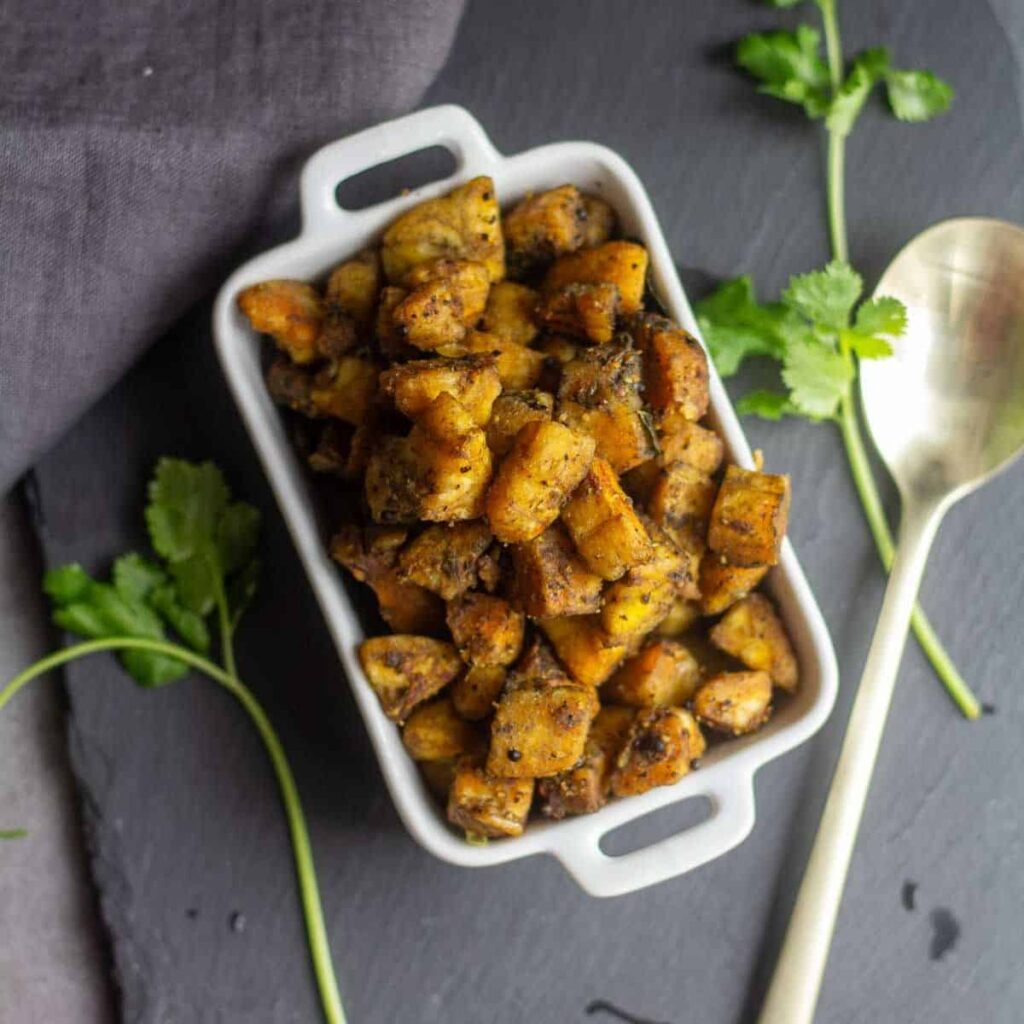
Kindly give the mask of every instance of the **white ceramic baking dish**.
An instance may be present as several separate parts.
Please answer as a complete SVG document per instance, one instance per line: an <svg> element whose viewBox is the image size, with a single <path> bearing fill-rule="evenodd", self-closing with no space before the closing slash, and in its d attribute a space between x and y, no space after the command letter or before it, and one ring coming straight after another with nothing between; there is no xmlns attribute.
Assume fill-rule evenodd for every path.
<svg viewBox="0 0 1024 1024"><path fill-rule="evenodd" d="M768 726L755 735L717 745L698 769L673 786L612 802L594 815L555 822L531 822L522 838L472 846L449 827L403 748L398 728L384 716L358 662L355 649L365 635L337 567L329 559L304 469L296 457L262 379L259 341L237 310L235 299L241 288L269 278L315 279L371 241L403 210L476 175L491 175L503 206L527 193L570 182L606 198L618 212L626 236L639 238L649 249L652 285L671 316L696 336L698 329L647 194L633 170L614 152L590 142L561 142L505 157L496 150L477 121L460 106L442 106L424 110L327 145L310 158L300 176L302 227L299 237L244 264L224 284L216 303L213 326L222 367L270 481L331 632L395 804L408 830L423 847L450 863L478 868L545 852L556 856L583 888L597 897L624 894L682 874L733 848L749 834L755 819L753 774L762 765L806 740L823 724L834 702L838 670L826 626L788 540L768 583L793 637L801 668L801 687L795 698L783 700ZM424 148L441 145L457 160L452 176L356 213L339 208L335 199L337 185L357 173ZM663 807L696 797L710 800L710 816L682 832L621 856L608 856L599 845L607 833ZM711 373L712 420L724 437L731 460L750 467L752 455L720 380ZM801 507L798 481L795 507Z"/></svg>

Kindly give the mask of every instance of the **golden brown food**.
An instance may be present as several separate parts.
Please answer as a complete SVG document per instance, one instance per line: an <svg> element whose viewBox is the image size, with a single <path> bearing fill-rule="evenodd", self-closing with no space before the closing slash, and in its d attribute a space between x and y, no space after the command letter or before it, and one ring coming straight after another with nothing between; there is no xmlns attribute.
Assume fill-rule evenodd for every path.
<svg viewBox="0 0 1024 1024"><path fill-rule="evenodd" d="M611 465L602 458L594 458L587 474L571 496L562 513L562 519L578 551L591 570L606 580L615 581L636 565L650 560L654 554L654 546L644 526L622 488Z"/></svg>
<svg viewBox="0 0 1024 1024"><path fill-rule="evenodd" d="M318 291L310 284L293 280L271 280L248 287L239 294L237 301L240 309L250 322L254 330L272 337L277 346L297 364L307 364L318 358L317 340L321 330L324 315L323 304Z"/></svg>
<svg viewBox="0 0 1024 1024"><path fill-rule="evenodd" d="M375 334L379 348L387 358L398 358L415 351L408 346L394 319L394 312L408 294L404 288L389 286L382 289L380 294L375 323Z"/></svg>
<svg viewBox="0 0 1024 1024"><path fill-rule="evenodd" d="M485 309L478 326L480 331L498 336L507 342L528 347L537 335L539 329L533 317L539 300L539 294L533 289L519 283L505 280L495 283L489 292Z"/></svg>
<svg viewBox="0 0 1024 1024"><path fill-rule="evenodd" d="M669 611L654 630L658 636L673 639L683 636L696 624L702 615L699 602L680 597L675 598Z"/></svg>
<svg viewBox="0 0 1024 1024"><path fill-rule="evenodd" d="M467 328L478 321L485 307L490 284L487 268L471 260L438 259L418 266L406 275L406 285L410 292L392 311L393 332L404 341L418 349L435 350L459 342L464 338Z"/></svg>
<svg viewBox="0 0 1024 1024"><path fill-rule="evenodd" d="M504 547L495 541L481 557L477 565L477 573L480 585L485 592L494 593L499 589L506 574L506 561L504 557Z"/></svg>
<svg viewBox="0 0 1024 1024"><path fill-rule="evenodd" d="M373 520L381 524L409 524L417 522L419 505L418 482L418 468L406 438L385 435L375 442L368 460L364 482L364 491Z"/></svg>
<svg viewBox="0 0 1024 1024"><path fill-rule="evenodd" d="M715 501L718 488L713 479L700 471L682 462L673 462L664 467L659 473L650 494L647 504L651 519L674 537L679 536L680 532L693 531L703 537Z"/></svg>
<svg viewBox="0 0 1024 1024"><path fill-rule="evenodd" d="M670 640L657 640L649 643L634 657L625 662L603 686L601 692L602 700L617 704L640 708L683 704L692 697L700 682L700 667L695 657L685 646Z"/></svg>
<svg viewBox="0 0 1024 1024"><path fill-rule="evenodd" d="M441 393L421 413L408 438L408 446L417 477L418 489L417 510L420 518L432 522L452 522L458 520L478 518L483 513L484 497L491 479L492 461L485 434L474 422L468 411L448 393Z"/></svg>
<svg viewBox="0 0 1024 1024"><path fill-rule="evenodd" d="M493 454L497 457L504 456L511 447L516 436L525 424L532 421L551 420L554 407L554 398L550 393L539 390L526 390L522 391L509 391L500 395L494 403L487 426L487 440Z"/></svg>
<svg viewBox="0 0 1024 1024"><path fill-rule="evenodd" d="M311 469L317 473L333 475L343 479L356 480L364 473L369 452L365 444L365 434L362 427L358 428L360 433L343 423L331 420L325 423L307 457L307 461Z"/></svg>
<svg viewBox="0 0 1024 1024"><path fill-rule="evenodd" d="M366 329L373 321L381 284L381 271L380 256L376 247L368 247L335 268L329 276L325 290L325 300L328 311L337 310L351 318L360 329Z"/></svg>
<svg viewBox="0 0 1024 1024"><path fill-rule="evenodd" d="M523 832L533 798L534 780L527 778L494 777L472 758L464 758L458 764L448 795L447 816L452 824L465 830L468 836L487 837L519 836Z"/></svg>
<svg viewBox="0 0 1024 1024"><path fill-rule="evenodd" d="M317 373L313 380L309 400L315 415L332 416L357 427L364 422L377 391L379 367L369 360L353 356L344 356Z"/></svg>
<svg viewBox="0 0 1024 1024"><path fill-rule="evenodd" d="M553 775L571 768L582 757L590 724L600 707L594 688L572 684L568 686L547 686L539 689L521 688L505 691L498 702L492 723L487 769L493 774L519 778L524 777L535 778Z"/></svg>
<svg viewBox="0 0 1024 1024"><path fill-rule="evenodd" d="M605 200L593 195L583 194L582 201L584 212L584 235L581 247L590 248L600 245L607 241L615 234L617 221L615 211Z"/></svg>
<svg viewBox="0 0 1024 1024"><path fill-rule="evenodd" d="M763 579L768 570L769 566L733 566L717 555L710 553L701 560L699 581L701 613L708 616L719 614L744 597Z"/></svg>
<svg viewBox="0 0 1024 1024"><path fill-rule="evenodd" d="M421 704L413 710L406 721L402 731L403 743L412 758L417 761L450 761L465 755L482 755L487 741L477 728L457 714L451 698L443 697L436 700Z"/></svg>
<svg viewBox="0 0 1024 1024"><path fill-rule="evenodd" d="M708 547L732 565L745 566L773 565L777 563L788 520L790 501L790 484L788 476L767 474L730 465L727 469L713 508L707 536Z"/></svg>
<svg viewBox="0 0 1024 1024"><path fill-rule="evenodd" d="M475 586L478 582L479 562L491 543L492 537L489 527L482 520L431 526L409 543L398 556L397 567L399 579L416 584L449 601Z"/></svg>
<svg viewBox="0 0 1024 1024"><path fill-rule="evenodd" d="M631 726L622 750L618 756L611 780L612 791L617 796L637 795L656 787L673 784L690 772L693 762L702 757L705 747L704 738L694 717L685 709L674 707L659 707L640 711L636 716Z"/></svg>
<svg viewBox="0 0 1024 1024"><path fill-rule="evenodd" d="M605 681L628 654L629 648L627 641L617 641L602 628L600 616L590 615L546 619L540 620L538 624L548 638L559 660L577 682L596 687Z"/></svg>
<svg viewBox="0 0 1024 1024"><path fill-rule="evenodd" d="M514 342L503 336L478 330L469 330L462 342L442 349L442 354L449 355L475 354L492 356L504 390L511 391L528 389L536 386L544 366L545 358L543 353Z"/></svg>
<svg viewBox="0 0 1024 1024"><path fill-rule="evenodd" d="M371 587L377 599L381 616L393 630L399 633L437 633L444 625L444 607L437 596L411 582L403 580L396 569L399 551L407 536L405 529L372 527L362 530L352 523L342 527L331 541L330 555L357 579Z"/></svg>
<svg viewBox="0 0 1024 1024"><path fill-rule="evenodd" d="M307 417L314 417L319 415L311 402L311 396L314 374L309 368L297 365L284 355L276 357L265 373L265 383L272 400L278 405L287 407Z"/></svg>
<svg viewBox="0 0 1024 1024"><path fill-rule="evenodd" d="M393 367L380 375L380 391L393 401L397 409L412 420L419 416L438 395L446 393L457 399L470 415L476 425L485 426L490 420L494 403L501 391L501 382L492 359L486 356L472 356L458 359L440 358L416 360Z"/></svg>
<svg viewBox="0 0 1024 1024"><path fill-rule="evenodd" d="M524 688L543 688L551 686L570 686L572 681L565 670L557 660L546 642L535 633L526 646L519 660L508 675L506 685L509 690Z"/></svg>
<svg viewBox="0 0 1024 1024"><path fill-rule="evenodd" d="M671 432L662 434L660 438L662 464L666 465L676 462L681 462L708 476L714 475L720 469L724 456L724 445L722 439L712 430L695 423L686 421L673 428Z"/></svg>
<svg viewBox="0 0 1024 1024"><path fill-rule="evenodd" d="M456 762L451 760L442 761L422 761L418 763L418 767L427 788L434 797L443 803L447 803L449 792L455 777L456 767Z"/></svg>
<svg viewBox="0 0 1024 1024"><path fill-rule="evenodd" d="M514 601L524 613L534 618L546 618L587 614L598 611L601 603L602 578L588 568L562 526L556 522L534 539L512 546L513 575L510 591Z"/></svg>
<svg viewBox="0 0 1024 1024"><path fill-rule="evenodd" d="M470 721L477 721L490 715L506 683L507 671L503 665L472 666L451 685L451 699L454 707L460 716Z"/></svg>
<svg viewBox="0 0 1024 1024"><path fill-rule="evenodd" d="M409 272L421 264L440 258L472 259L486 266L490 281L498 281L505 276L502 228L493 181L488 177L477 177L445 196L421 202L400 217L385 231L382 241L381 258L388 281L403 285Z"/></svg>
<svg viewBox="0 0 1024 1024"><path fill-rule="evenodd" d="M524 616L502 598L477 592L470 592L448 603L446 620L456 646L464 661L471 665L478 666L511 664L518 657L523 639L525 624Z"/></svg>
<svg viewBox="0 0 1024 1024"><path fill-rule="evenodd" d="M511 448L499 466L486 498L486 513L494 536L504 543L524 542L537 536L557 518L569 495L585 476L593 457L595 445L593 439L556 422L534 421L526 424L516 437Z"/></svg>
<svg viewBox="0 0 1024 1024"><path fill-rule="evenodd" d="M697 691L693 699L694 713L700 722L718 731L738 735L751 732L762 726L771 714L772 686L770 675L765 671L723 672L707 680Z"/></svg>
<svg viewBox="0 0 1024 1024"><path fill-rule="evenodd" d="M443 641L421 636L393 634L367 639L360 644L358 653L363 669L387 716L396 722L403 723L415 706L435 695L456 677L463 669L463 664L454 646Z"/></svg>
<svg viewBox="0 0 1024 1024"><path fill-rule="evenodd" d="M798 681L798 669L796 657L785 629L770 600L762 594L754 593L736 603L723 617L709 633L711 641L722 650L735 657L749 668L768 672L774 684L787 691L795 691Z"/></svg>
<svg viewBox="0 0 1024 1024"><path fill-rule="evenodd" d="M643 355L646 395L659 427L668 433L688 422L695 422L706 414L709 403L709 372L706 354L698 341L667 318L654 314L644 314L635 319L632 328L633 336Z"/></svg>
<svg viewBox="0 0 1024 1024"><path fill-rule="evenodd" d="M546 329L555 332L560 332L598 344L608 343L614 336L619 303L619 293L616 285L606 282L596 283L578 283L570 284L546 293L537 307L536 316L537 322Z"/></svg>
<svg viewBox="0 0 1024 1024"><path fill-rule="evenodd" d="M595 438L598 454L609 462L617 473L623 473L657 454L657 445L649 415L644 409L640 393L642 378L639 356L626 339L598 347L581 350L573 360L562 367L558 395L557 420Z"/></svg>
<svg viewBox="0 0 1024 1024"><path fill-rule="evenodd" d="M620 298L620 310L623 315L638 313L642 307L648 260L647 251L638 244L622 241L613 241L563 256L554 263L546 275L542 290L545 294L572 283L611 283L617 286Z"/></svg>
<svg viewBox="0 0 1024 1024"><path fill-rule="evenodd" d="M587 211L580 194L575 186L567 184L538 194L530 194L504 215L504 230L510 272L516 277L582 246L585 238Z"/></svg>

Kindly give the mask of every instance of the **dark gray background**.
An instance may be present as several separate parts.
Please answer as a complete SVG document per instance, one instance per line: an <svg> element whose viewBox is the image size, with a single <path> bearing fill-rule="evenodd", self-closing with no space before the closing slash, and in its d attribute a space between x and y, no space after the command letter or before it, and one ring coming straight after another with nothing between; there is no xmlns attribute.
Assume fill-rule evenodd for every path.
<svg viewBox="0 0 1024 1024"><path fill-rule="evenodd" d="M353 1024L560 1024L585 1020L588 1003L603 998L654 1022L721 1024L742 1020L756 1002L820 802L880 599L882 581L835 433L828 426L748 424L750 439L795 480L792 537L834 633L845 685L836 715L816 741L758 774L758 826L740 849L688 876L632 896L600 902L583 895L551 859L534 859L477 873L445 866L421 851L405 833L389 802L326 632L214 362L204 305L188 312L136 370L38 467L38 524L48 560L104 565L139 528L143 481L159 453L214 458L266 515L264 580L240 638L240 666L281 730L305 801L342 991ZM1016 669L1022 658L1020 520L1024 470L1016 468L956 510L942 529L923 597L949 647L995 715L969 726L956 714L913 644L908 651L826 979L819 1019L824 1022L1017 1022L1024 1014L1020 785L1024 705ZM729 69L728 42L787 16L737 0L529 3L470 2L448 62L423 103L458 101L474 112L505 152L563 138L593 138L621 151L645 180L673 251L696 291L713 278L749 270L765 295L826 257L820 136L796 111L762 98ZM242 713L210 685L194 680L154 694L136 691L106 662L72 668L70 741L128 1022L310 1021L318 1017L283 821L266 758ZM872 102L848 148L850 239L854 259L870 280L904 241L933 220L968 213L1024 218L1024 160L1014 43L986 3L869 0L843 9L847 52L885 40L900 64L931 67L957 84L952 113L927 126L901 126ZM963 928L958 944L940 961L930 960L931 912L947 907ZM295 204L237 252L238 260L298 229ZM919 883L916 910L905 910L899 896L907 878ZM245 914L243 931L228 926L234 912Z"/></svg>

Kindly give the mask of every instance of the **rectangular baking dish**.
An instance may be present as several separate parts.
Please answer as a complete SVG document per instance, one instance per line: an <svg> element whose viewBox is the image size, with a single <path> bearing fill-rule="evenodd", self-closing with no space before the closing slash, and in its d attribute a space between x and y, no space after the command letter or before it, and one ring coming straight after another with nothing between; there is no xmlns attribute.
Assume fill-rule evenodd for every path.
<svg viewBox="0 0 1024 1024"><path fill-rule="evenodd" d="M698 769L675 785L610 803L597 814L555 822L531 822L522 838L472 846L450 828L403 747L398 729L385 717L361 669L355 650L365 635L337 567L329 559L304 469L297 458L263 382L259 339L237 311L236 296L243 287L271 278L317 279L372 240L401 212L476 175L491 175L503 207L528 193L570 182L604 197L617 210L625 235L639 239L650 252L651 284L672 317L694 335L700 335L648 197L635 172L613 151L589 142L560 142L506 157L496 150L477 121L462 107L449 105L423 110L327 145L308 159L300 178L302 225L299 237L253 259L234 272L219 292L212 323L222 368L269 479L330 630L398 812L412 836L427 850L453 864L480 868L544 852L555 856L587 892L600 897L627 893L685 873L733 848L748 835L756 819L752 776L759 767L808 739L827 719L837 691L837 667L828 631L789 541L767 582L793 638L801 669L801 686L795 697L783 701L769 724L757 734L715 746ZM432 146L444 146L455 156L456 169L448 178L354 213L340 208L335 199L337 185L361 171ZM661 808L696 797L708 798L711 816L676 834L621 856L606 855L600 844L605 834ZM730 459L751 467L751 453L722 384L711 371L711 419L724 438Z"/></svg>

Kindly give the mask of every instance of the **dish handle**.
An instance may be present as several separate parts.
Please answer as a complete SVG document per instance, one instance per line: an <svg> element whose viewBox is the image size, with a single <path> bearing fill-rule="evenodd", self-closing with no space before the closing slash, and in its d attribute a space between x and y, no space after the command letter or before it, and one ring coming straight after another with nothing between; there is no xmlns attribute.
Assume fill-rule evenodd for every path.
<svg viewBox="0 0 1024 1024"><path fill-rule="evenodd" d="M465 109L456 105L441 105L419 111L334 142L318 150L306 163L301 173L300 188L303 234L320 233L334 229L338 222L359 215L339 208L336 198L336 189L341 182L352 176L387 162L433 146L441 146L449 150L456 159L456 169L443 181L452 182L470 165L476 173L485 173L500 155L477 120Z"/></svg>
<svg viewBox="0 0 1024 1024"><path fill-rule="evenodd" d="M752 775L748 775L687 798L705 797L712 803L710 816L690 828L637 850L613 857L601 851L600 842L607 834L625 826L593 830L552 851L578 883L592 896L607 897L626 894L679 876L721 855L740 843L750 832L754 825L755 811Z"/></svg>

